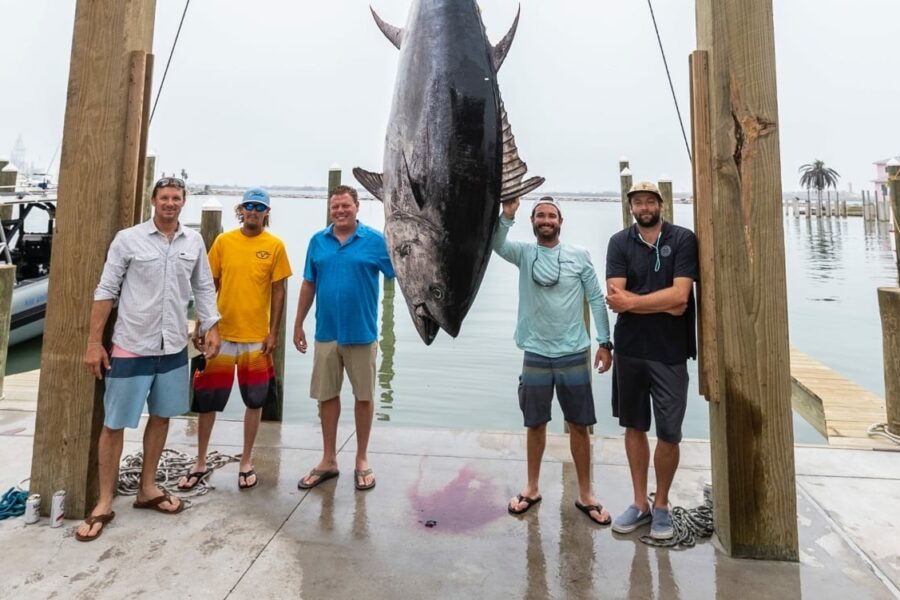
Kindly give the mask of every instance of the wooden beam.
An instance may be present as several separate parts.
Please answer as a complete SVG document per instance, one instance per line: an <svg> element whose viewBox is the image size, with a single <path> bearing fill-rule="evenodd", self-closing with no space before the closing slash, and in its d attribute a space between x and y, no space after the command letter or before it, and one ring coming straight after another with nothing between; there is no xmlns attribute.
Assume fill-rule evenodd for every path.
<svg viewBox="0 0 900 600"><path fill-rule="evenodd" d="M97 500L97 441L102 421L102 384L94 379L81 364L87 339L90 309L109 243L125 221L122 213L133 212L136 181L125 174L132 162L140 160L140 130L143 110L133 104L138 90L143 99L143 85L130 85L139 74L143 84L144 72L132 62L133 52L145 54L151 52L156 0L77 0L76 5L60 171L56 229L53 246L33 452L30 492L50 498L57 489L67 490L67 512L74 517L86 513ZM50 503L43 503L45 513Z"/></svg>
<svg viewBox="0 0 900 600"><path fill-rule="evenodd" d="M630 209L630 204L627 195L633 183L633 177L630 168L628 167L620 171L621 210L622 210L623 229L630 227L633 222L633 216Z"/></svg>
<svg viewBox="0 0 900 600"><path fill-rule="evenodd" d="M709 52L709 132L711 159L712 219L717 320L722 401L710 404L712 466L716 532L725 550L732 556L798 561L798 543L789 357L780 160L772 0L696 0L697 48Z"/></svg>
<svg viewBox="0 0 900 600"><path fill-rule="evenodd" d="M884 376L885 380L885 394L888 429L893 434L900 435L900 288L878 288L878 295L882 324Z"/></svg>
<svg viewBox="0 0 900 600"><path fill-rule="evenodd" d="M663 219L670 223L674 223L673 190L673 185L671 180L668 179L658 180L658 187L663 200L662 205L662 211L661 211Z"/></svg>

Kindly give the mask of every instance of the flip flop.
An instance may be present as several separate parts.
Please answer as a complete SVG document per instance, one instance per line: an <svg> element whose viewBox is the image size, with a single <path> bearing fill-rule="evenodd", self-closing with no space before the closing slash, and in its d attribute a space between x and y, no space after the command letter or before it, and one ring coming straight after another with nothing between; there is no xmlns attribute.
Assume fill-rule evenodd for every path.
<svg viewBox="0 0 900 600"><path fill-rule="evenodd" d="M362 478L363 482L367 476L372 474L373 472L371 468L363 470L354 469L354 483L356 490L363 491L368 490L374 488L376 483L373 477L371 484L360 484L359 482Z"/></svg>
<svg viewBox="0 0 900 600"><path fill-rule="evenodd" d="M512 504L508 505L508 512L513 515L521 515L528 511L532 506L538 503L542 500L542 496L538 496L534 498L529 497L519 494L516 497L519 503L524 502L526 503L526 507L522 509L518 510L513 509L511 505Z"/></svg>
<svg viewBox="0 0 900 600"><path fill-rule="evenodd" d="M238 484L240 490L244 490L252 488L256 486L259 482L259 478L255 471L256 470L252 468L245 472L239 472ZM251 484L241 484L240 480L243 476L245 483L250 476L256 476L255 481Z"/></svg>
<svg viewBox="0 0 900 600"><path fill-rule="evenodd" d="M587 515L590 520L596 524L605 526L612 524L612 519L611 515L606 521L600 521L594 518L591 514L594 511L602 514L603 506L599 504L584 505L576 500L575 505L580 511Z"/></svg>
<svg viewBox="0 0 900 600"><path fill-rule="evenodd" d="M309 474L298 481L298 489L305 490L311 489L330 479L335 478L339 476L339 470L327 471L316 469L312 469ZM319 477L316 481L310 484L305 483L303 480L309 477Z"/></svg>
<svg viewBox="0 0 900 600"><path fill-rule="evenodd" d="M187 485L183 486L179 483L177 487L180 490L188 491L194 489L200 482L205 480L214 470L208 467L205 471L199 472L189 472L184 475L187 479Z"/></svg>
<svg viewBox="0 0 900 600"><path fill-rule="evenodd" d="M133 508L138 509L151 509L166 514L174 515L180 513L185 509L186 505L185 501L180 498L172 495L167 491L161 490L163 493L161 495L149 500L143 501L135 501L133 504ZM179 500L178 508L174 510L167 510L160 507L160 504L168 500L170 501L174 498Z"/></svg>
<svg viewBox="0 0 900 600"><path fill-rule="evenodd" d="M102 527L92 536L79 534L76 530L75 535L76 540L82 542L90 542L100 537L106 525L113 520L115 516L115 512L113 511L107 514L92 516L87 517L84 522L90 526L100 523Z"/></svg>

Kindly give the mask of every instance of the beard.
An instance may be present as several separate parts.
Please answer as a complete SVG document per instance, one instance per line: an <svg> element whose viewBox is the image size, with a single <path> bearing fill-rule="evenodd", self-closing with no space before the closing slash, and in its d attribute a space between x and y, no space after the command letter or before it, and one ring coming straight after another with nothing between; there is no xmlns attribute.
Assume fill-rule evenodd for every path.
<svg viewBox="0 0 900 600"><path fill-rule="evenodd" d="M647 228L653 228L660 222L661 216L660 212L656 212L654 213L646 214L639 216L635 215L635 219L639 226Z"/></svg>
<svg viewBox="0 0 900 600"><path fill-rule="evenodd" d="M536 225L533 225L533 231L535 236L541 241L552 241L558 238L560 233L560 226L550 226L550 231L542 231L540 227Z"/></svg>

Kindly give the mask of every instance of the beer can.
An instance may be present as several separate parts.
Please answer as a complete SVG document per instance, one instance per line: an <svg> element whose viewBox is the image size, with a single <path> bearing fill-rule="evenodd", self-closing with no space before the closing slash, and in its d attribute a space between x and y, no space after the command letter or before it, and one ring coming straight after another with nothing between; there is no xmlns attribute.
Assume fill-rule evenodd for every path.
<svg viewBox="0 0 900 600"><path fill-rule="evenodd" d="M55 528L63 526L63 521L65 517L65 498L66 492L63 490L57 490L52 497L51 514L51 527Z"/></svg>
<svg viewBox="0 0 900 600"><path fill-rule="evenodd" d="M39 522L40 514L41 498L40 494L33 494L27 497L24 518L26 524L33 524Z"/></svg>

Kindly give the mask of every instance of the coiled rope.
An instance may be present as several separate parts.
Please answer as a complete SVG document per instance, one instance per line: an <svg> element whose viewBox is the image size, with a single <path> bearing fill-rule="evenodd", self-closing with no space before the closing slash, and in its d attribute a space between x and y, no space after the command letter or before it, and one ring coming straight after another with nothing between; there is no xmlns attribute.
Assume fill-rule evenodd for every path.
<svg viewBox="0 0 900 600"><path fill-rule="evenodd" d="M215 487L208 482L209 477L203 477L192 490L178 489L178 481L189 472L192 466L196 463L197 457L171 449L163 449L156 475L156 482L159 487L174 493L181 497L193 497L205 495ZM133 454L124 456L120 465L117 492L121 496L129 496L136 495L139 488L140 476L143 463L143 453L139 451ZM239 462L240 454L233 456L213 451L207 454L206 462L207 467L214 470L232 462Z"/></svg>
<svg viewBox="0 0 900 600"><path fill-rule="evenodd" d="M24 514L26 505L26 501L28 497L28 491L15 486L10 488L0 499L0 520L4 520L8 518L20 516Z"/></svg>
<svg viewBox="0 0 900 600"><path fill-rule="evenodd" d="M705 494L703 505L690 509L677 506L673 507L670 511L674 533L671 538L663 540L653 538L649 535L640 536L640 541L649 546L671 548L675 547L690 548L695 546L697 538L710 538L714 532L713 510L711 494ZM653 495L651 493L651 506Z"/></svg>
<svg viewBox="0 0 900 600"><path fill-rule="evenodd" d="M886 438L896 444L900 444L900 435L893 434L889 431L887 423L878 423L872 425L867 428L867 434L870 436L881 436Z"/></svg>

